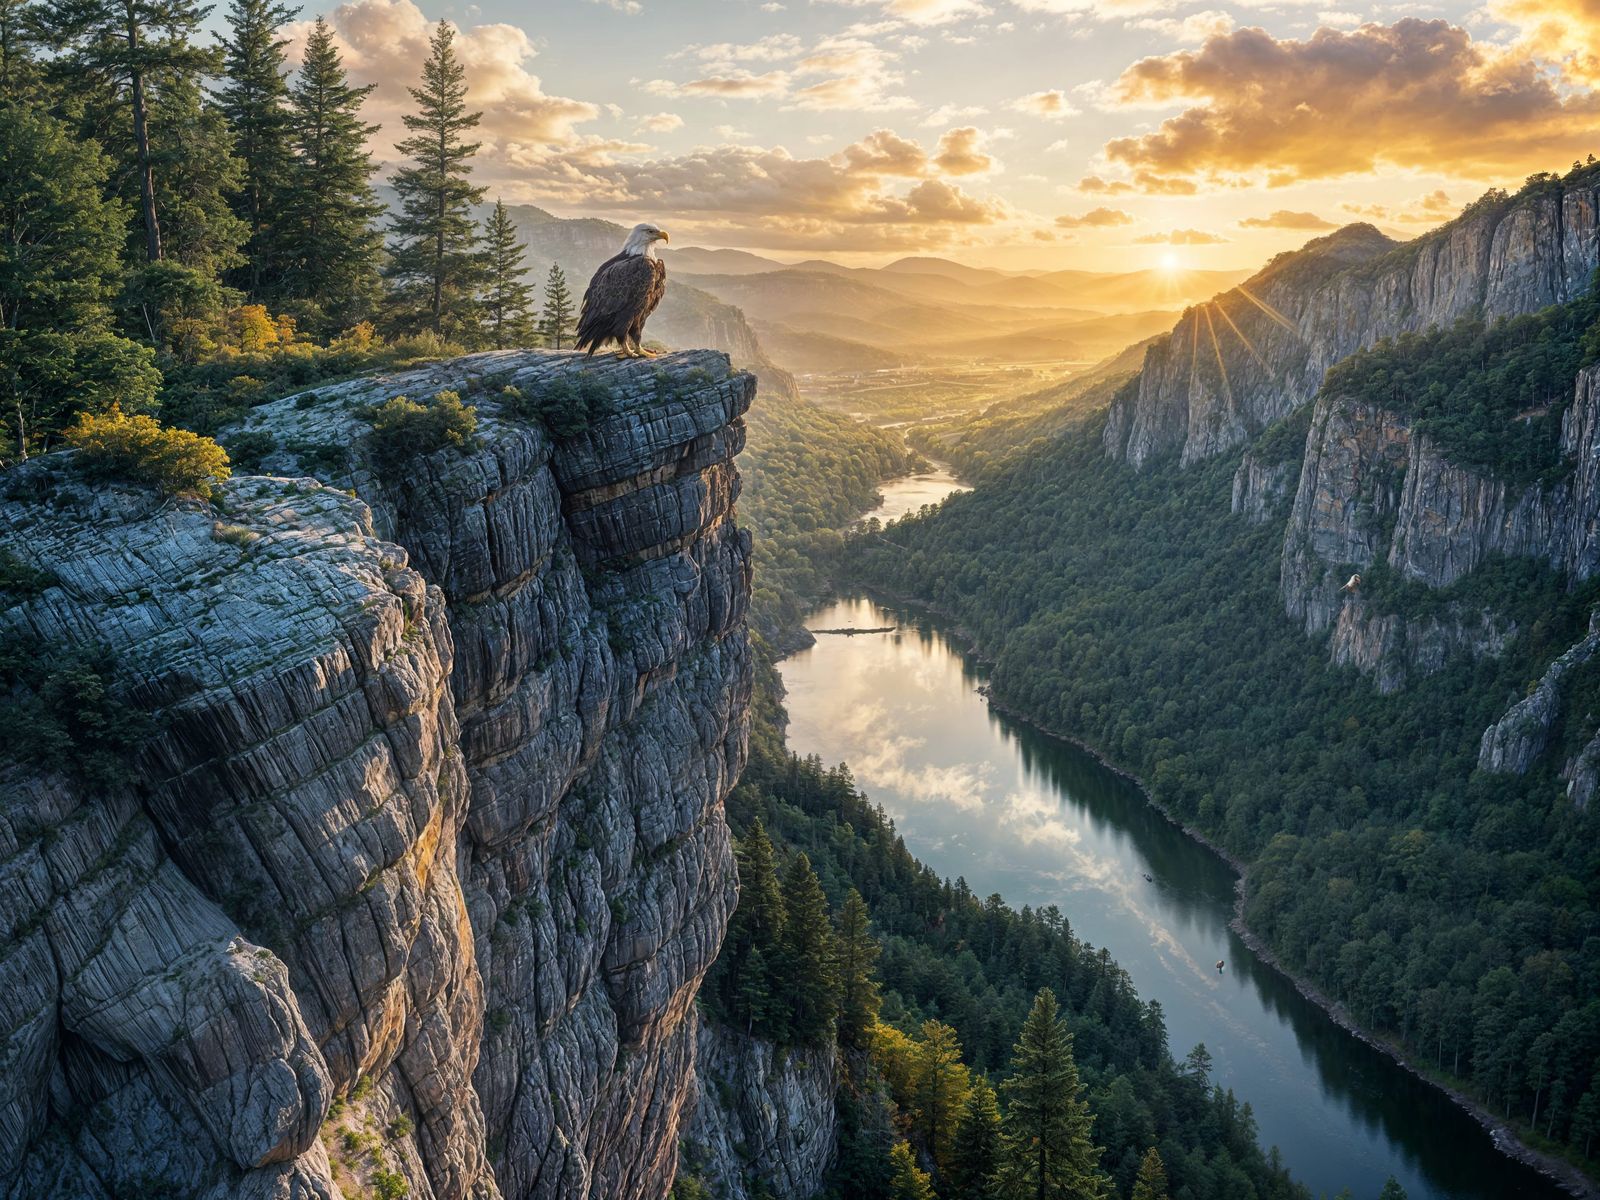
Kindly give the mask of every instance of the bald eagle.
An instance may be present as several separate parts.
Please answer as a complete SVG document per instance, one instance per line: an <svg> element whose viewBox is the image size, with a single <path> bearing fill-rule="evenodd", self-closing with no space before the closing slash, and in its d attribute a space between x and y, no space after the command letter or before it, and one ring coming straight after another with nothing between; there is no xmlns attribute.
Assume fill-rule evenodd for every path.
<svg viewBox="0 0 1600 1200"><path fill-rule="evenodd" d="M643 325L663 297L666 280L665 266L655 255L655 241L669 242L668 234L652 224L642 223L633 228L620 252L597 268L583 297L575 346L592 356L605 342L617 341L621 358L654 356L640 345Z"/></svg>

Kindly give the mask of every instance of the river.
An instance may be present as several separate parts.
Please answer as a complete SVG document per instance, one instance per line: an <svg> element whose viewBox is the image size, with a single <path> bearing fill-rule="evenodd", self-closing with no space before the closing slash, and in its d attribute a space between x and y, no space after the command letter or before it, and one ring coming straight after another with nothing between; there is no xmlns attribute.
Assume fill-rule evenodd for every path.
<svg viewBox="0 0 1600 1200"><path fill-rule="evenodd" d="M807 624L817 629L897 627L896 633L818 636L814 646L782 662L792 751L848 763L862 789L892 815L912 852L944 876L962 876L980 896L998 891L1012 906L1057 904L1082 939L1108 948L1146 999L1160 1000L1176 1055L1203 1041L1215 1060L1214 1079L1253 1105L1263 1144L1278 1146L1294 1175L1320 1194L1349 1187L1357 1200L1375 1199L1387 1176L1395 1175L1413 1200L1562 1196L1540 1176L1494 1151L1487 1133L1443 1096L1342 1030L1250 952L1232 931L1233 877L1230 868L1151 808L1135 785L1073 747L992 712L980 692L984 671L934 616L852 597L816 612ZM927 476L886 485L884 505L868 515L891 519L962 487L945 473L942 483Z"/></svg>

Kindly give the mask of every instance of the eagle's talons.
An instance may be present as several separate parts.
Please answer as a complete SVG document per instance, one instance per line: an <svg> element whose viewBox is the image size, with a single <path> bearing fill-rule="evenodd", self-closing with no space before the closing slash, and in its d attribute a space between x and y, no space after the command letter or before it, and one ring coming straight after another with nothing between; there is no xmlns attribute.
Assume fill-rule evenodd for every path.
<svg viewBox="0 0 1600 1200"><path fill-rule="evenodd" d="M641 346L636 346L637 357L652 358L657 357L659 352L645 348Z"/></svg>

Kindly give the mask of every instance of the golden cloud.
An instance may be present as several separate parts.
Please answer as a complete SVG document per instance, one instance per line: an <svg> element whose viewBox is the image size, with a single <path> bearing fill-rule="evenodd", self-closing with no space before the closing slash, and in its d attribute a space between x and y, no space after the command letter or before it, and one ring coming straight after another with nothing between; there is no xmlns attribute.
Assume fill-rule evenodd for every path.
<svg viewBox="0 0 1600 1200"><path fill-rule="evenodd" d="M982 135L976 127L967 126L949 130L941 136L934 159L935 164L945 175L960 176L986 173L996 165L994 158L985 151Z"/></svg>
<svg viewBox="0 0 1600 1200"><path fill-rule="evenodd" d="M1140 236L1134 239L1135 244L1207 245L1226 243L1229 239L1221 235L1207 231L1195 229L1177 229L1163 233L1156 233Z"/></svg>
<svg viewBox="0 0 1600 1200"><path fill-rule="evenodd" d="M466 72L470 104L484 111L478 131L489 159L527 145L582 142L574 127L600 116L598 105L545 93L538 77L527 69L537 50L522 29L506 24L485 24L459 30L455 45ZM355 82L376 85L363 110L363 119L383 125L376 149L381 159L394 140L405 135L400 118L415 107L406 87L418 83L434 25L411 0L352 0L334 9L331 18L348 71ZM291 60L297 61L312 24L303 21L289 28Z"/></svg>
<svg viewBox="0 0 1600 1200"><path fill-rule="evenodd" d="M1258 229L1310 230L1324 230L1336 228L1336 224L1310 212L1279 209L1264 217L1250 217L1241 219L1238 224L1241 228Z"/></svg>
<svg viewBox="0 0 1600 1200"><path fill-rule="evenodd" d="M1504 176L1565 159L1600 135L1600 100L1588 93L1567 94L1533 58L1474 42L1468 32L1445 21L1405 19L1388 26L1369 24L1348 33L1322 27L1304 41L1278 39L1256 27L1212 37L1199 49L1142 59L1125 69L1110 91L1115 101L1129 106L1190 104L1150 133L1114 139L1103 148L1107 159L1153 179L1199 179L1214 183L1259 182L1262 171L1271 186L1393 167L1449 170L1453 174Z"/></svg>
<svg viewBox="0 0 1600 1200"><path fill-rule="evenodd" d="M1055 218L1055 225L1062 228L1107 227L1128 225L1135 222L1132 215L1122 210L1105 207L1098 207L1078 215L1062 215Z"/></svg>
<svg viewBox="0 0 1600 1200"><path fill-rule="evenodd" d="M1077 114L1077 110L1069 102L1064 92L1058 89L1050 89L1029 94L1018 98L1011 103L1010 107L1017 111L1049 119L1058 119Z"/></svg>

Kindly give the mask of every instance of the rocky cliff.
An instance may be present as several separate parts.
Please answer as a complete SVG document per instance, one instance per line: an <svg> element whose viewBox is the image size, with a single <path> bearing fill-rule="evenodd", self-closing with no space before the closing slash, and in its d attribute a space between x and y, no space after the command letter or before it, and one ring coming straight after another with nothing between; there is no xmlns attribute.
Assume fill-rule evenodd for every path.
<svg viewBox="0 0 1600 1200"><path fill-rule="evenodd" d="M699 1093L692 1120L683 1135L687 1167L721 1200L761 1200L762 1196L791 1200L806 1200L820 1191L835 1154L839 1126L835 1103L840 1082L838 1060L834 1047L781 1050L770 1044L708 1021L700 1029L697 1065Z"/></svg>
<svg viewBox="0 0 1600 1200"><path fill-rule="evenodd" d="M1600 261L1600 186L1592 170L1575 173L1565 183L1552 179L1513 198L1492 192L1442 228L1400 246L1369 225L1352 225L1276 259L1244 284L1186 312L1169 336L1148 351L1137 392L1113 404L1104 433L1106 452L1139 467L1175 454L1185 466L1240 445L1273 421L1311 401L1330 366L1386 337L1450 324L1462 316L1497 317L1531 312L1581 295Z"/></svg>
<svg viewBox="0 0 1600 1200"><path fill-rule="evenodd" d="M607 1197L661 1197L670 1185L694 1075L696 988L716 953L737 891L722 802L742 766L751 671L744 619L750 584L748 537L734 523L737 454L755 381L703 351L645 363L528 353L485 354L402 374L327 387L256 410L247 423L270 473L228 480L213 505L79 483L65 455L29 463L0 511L0 542L54 583L0 610L0 633L50 646L103 644L116 658L127 699L155 719L124 783L93 789L71 771L10 771L0 781L0 1183L9 1197ZM479 409L476 443L377 467L366 415L375 402L448 388ZM581 431L553 440L540 421L514 416L504 386L531 396L584 369L604 398Z"/></svg>
<svg viewBox="0 0 1600 1200"><path fill-rule="evenodd" d="M649 335L674 346L709 347L727 352L735 364L748 369L758 377L764 394L792 399L798 395L793 375L773 363L742 310L677 277L666 294L649 327ZM529 249L528 273L531 280L542 280L552 264L560 265L578 297L596 267L619 251L628 229L612 221L595 218L561 218L532 205L516 205L507 210Z"/></svg>
<svg viewBox="0 0 1600 1200"><path fill-rule="evenodd" d="M1332 660L1376 674L1383 691L1402 686L1410 673L1436 671L1453 652L1496 653L1516 630L1487 609L1451 603L1444 613L1413 617L1378 611L1361 593L1340 590L1347 577L1381 562L1400 580L1434 590L1448 589L1495 556L1538 559L1578 583L1600 572L1600 367L1581 370L1562 418L1559 452L1566 469L1554 481L1520 484L1454 463L1405 415L1334 393L1317 399L1284 543L1279 574L1286 612L1314 634L1332 627Z"/></svg>

